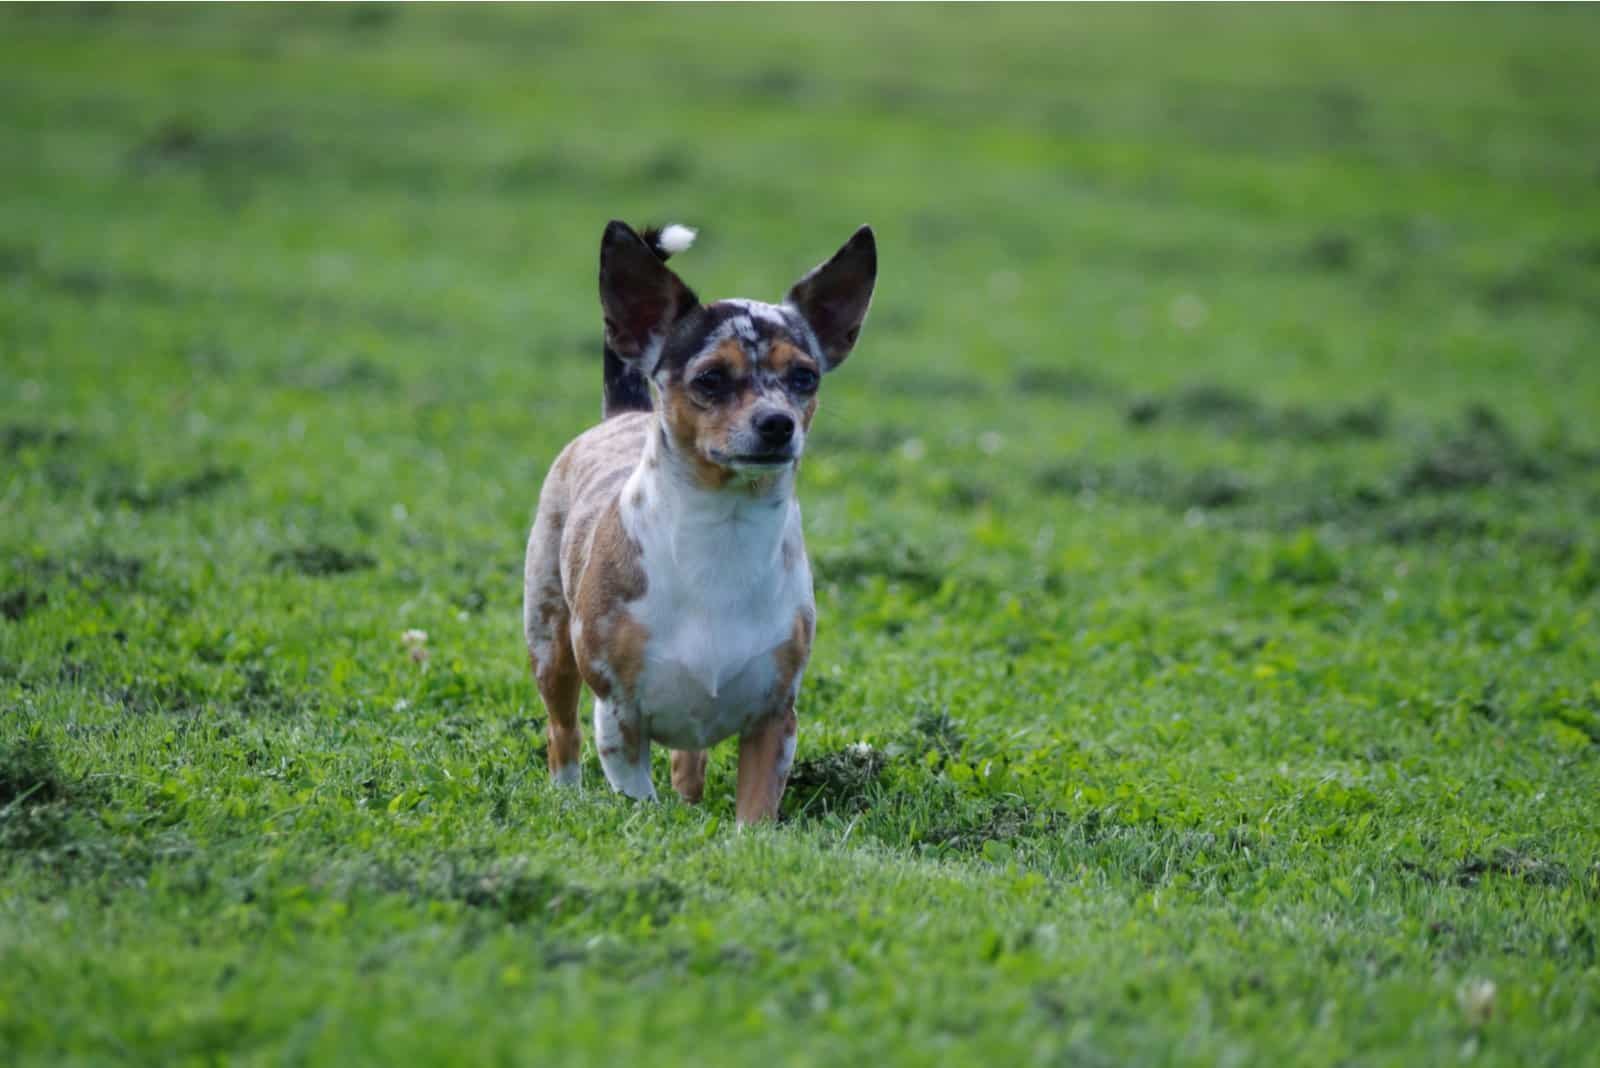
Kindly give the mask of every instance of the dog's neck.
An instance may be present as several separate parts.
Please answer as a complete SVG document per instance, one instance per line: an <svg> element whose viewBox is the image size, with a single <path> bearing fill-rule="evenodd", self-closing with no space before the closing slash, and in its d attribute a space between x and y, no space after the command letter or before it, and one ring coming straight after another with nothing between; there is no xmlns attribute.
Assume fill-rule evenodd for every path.
<svg viewBox="0 0 1600 1068"><path fill-rule="evenodd" d="M740 556L746 559L779 554L784 536L795 516L795 464L776 471L734 475L725 485L713 489L700 483L690 461L666 440L666 427L660 423L648 437L641 457L624 495L640 494L634 500L637 518L646 523L673 532L675 543L691 542L714 546L722 538L737 542Z"/></svg>

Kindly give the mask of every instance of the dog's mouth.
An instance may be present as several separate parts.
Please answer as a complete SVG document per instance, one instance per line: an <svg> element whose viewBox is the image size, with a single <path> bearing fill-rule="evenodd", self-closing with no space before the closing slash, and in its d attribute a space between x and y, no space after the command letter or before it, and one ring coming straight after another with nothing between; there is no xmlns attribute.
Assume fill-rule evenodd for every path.
<svg viewBox="0 0 1600 1068"><path fill-rule="evenodd" d="M731 454L719 454L714 458L724 466L739 469L777 469L793 463L799 457L793 451L785 450L778 452Z"/></svg>

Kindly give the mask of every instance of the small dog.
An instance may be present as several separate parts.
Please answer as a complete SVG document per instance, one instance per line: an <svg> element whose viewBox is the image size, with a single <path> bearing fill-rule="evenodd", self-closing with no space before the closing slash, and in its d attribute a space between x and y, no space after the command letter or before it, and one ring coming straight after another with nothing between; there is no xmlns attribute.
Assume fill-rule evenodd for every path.
<svg viewBox="0 0 1600 1068"><path fill-rule="evenodd" d="M594 691L594 736L605 775L615 791L651 800L650 743L671 746L671 783L686 802L702 797L709 747L736 733L740 739L735 808L741 824L775 818L796 748L796 697L812 645L815 617L812 577L804 546L794 482L823 376L843 363L857 341L873 294L877 263L874 234L863 226L826 262L796 282L781 305L738 299L702 304L665 262L692 242L695 232L679 225L640 233L614 220L601 237L599 287L605 337L602 422L573 440L556 459L543 486L526 554L524 624L533 673L548 714L548 764L557 784L580 784L579 684Z"/></svg>

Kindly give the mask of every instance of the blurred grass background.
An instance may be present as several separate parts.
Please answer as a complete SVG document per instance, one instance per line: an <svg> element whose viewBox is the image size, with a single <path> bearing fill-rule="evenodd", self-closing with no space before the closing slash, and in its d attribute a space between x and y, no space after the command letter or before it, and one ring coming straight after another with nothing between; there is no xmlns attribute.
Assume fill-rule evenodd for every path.
<svg viewBox="0 0 1600 1068"><path fill-rule="evenodd" d="M1581 1061L1595 1040L1599 553L1600 17L1589 6L595 6L8 6L0 10L0 806L1 1049L41 1063L146 1057L527 1059L529 1035L576 1064L646 1049L665 1059L1065 1058L1094 1063ZM882 276L861 349L828 383L801 483L822 618L802 713L802 780L779 838L728 836L731 760L718 753L704 811L551 795L517 622L522 542L546 465L599 411L598 237L608 218L699 226L677 268L702 295L774 298L864 221L878 229ZM397 643L403 628L427 629L433 659L419 667ZM545 898L594 903L552 921Z"/></svg>

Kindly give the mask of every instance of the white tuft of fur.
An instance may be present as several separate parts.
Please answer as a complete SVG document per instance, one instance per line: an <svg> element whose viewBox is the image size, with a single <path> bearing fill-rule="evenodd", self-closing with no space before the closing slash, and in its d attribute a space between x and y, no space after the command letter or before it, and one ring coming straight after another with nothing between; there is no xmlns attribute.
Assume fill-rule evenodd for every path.
<svg viewBox="0 0 1600 1068"><path fill-rule="evenodd" d="M683 225L674 223L667 226L661 230L658 240L661 249L669 254L678 254L690 248L697 236L697 230Z"/></svg>

